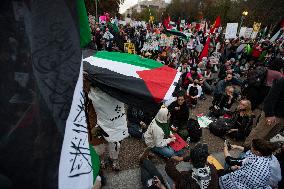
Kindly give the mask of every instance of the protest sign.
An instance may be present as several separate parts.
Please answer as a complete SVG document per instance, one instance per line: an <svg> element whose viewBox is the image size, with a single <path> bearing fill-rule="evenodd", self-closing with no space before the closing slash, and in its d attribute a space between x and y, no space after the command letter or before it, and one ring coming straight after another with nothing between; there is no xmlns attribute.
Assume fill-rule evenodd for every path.
<svg viewBox="0 0 284 189"><path fill-rule="evenodd" d="M240 28L239 37L244 37L245 35L245 34L247 27L242 27Z"/></svg>
<svg viewBox="0 0 284 189"><path fill-rule="evenodd" d="M238 28L238 23L227 23L226 31L225 36L226 39L230 39L238 37L236 36Z"/></svg>
<svg viewBox="0 0 284 189"><path fill-rule="evenodd" d="M253 31L253 28L246 28L245 35L244 33L244 38L250 38Z"/></svg>

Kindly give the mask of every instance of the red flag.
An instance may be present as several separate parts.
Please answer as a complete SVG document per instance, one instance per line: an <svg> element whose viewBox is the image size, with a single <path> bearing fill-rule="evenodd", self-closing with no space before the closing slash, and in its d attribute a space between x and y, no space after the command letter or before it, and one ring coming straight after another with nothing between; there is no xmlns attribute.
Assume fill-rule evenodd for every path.
<svg viewBox="0 0 284 189"><path fill-rule="evenodd" d="M221 18L222 17L218 16L215 21L213 26L210 30L210 33L213 33L216 28L220 27L221 19Z"/></svg>
<svg viewBox="0 0 284 189"><path fill-rule="evenodd" d="M209 52L210 38L211 37L208 37L205 44L203 49L200 55L199 60L200 61L201 61L203 57L207 57Z"/></svg>
<svg viewBox="0 0 284 189"><path fill-rule="evenodd" d="M169 18L164 19L163 24L166 28L167 29L171 29L170 20L170 16L167 17Z"/></svg>

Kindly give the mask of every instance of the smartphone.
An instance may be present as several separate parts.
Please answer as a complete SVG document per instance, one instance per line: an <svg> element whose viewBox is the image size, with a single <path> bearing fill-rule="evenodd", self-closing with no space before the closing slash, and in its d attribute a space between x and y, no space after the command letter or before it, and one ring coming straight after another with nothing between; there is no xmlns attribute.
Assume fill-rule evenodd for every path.
<svg viewBox="0 0 284 189"><path fill-rule="evenodd" d="M230 145L229 141L225 140L225 142L228 148L228 150L231 150L232 148L231 143Z"/></svg>

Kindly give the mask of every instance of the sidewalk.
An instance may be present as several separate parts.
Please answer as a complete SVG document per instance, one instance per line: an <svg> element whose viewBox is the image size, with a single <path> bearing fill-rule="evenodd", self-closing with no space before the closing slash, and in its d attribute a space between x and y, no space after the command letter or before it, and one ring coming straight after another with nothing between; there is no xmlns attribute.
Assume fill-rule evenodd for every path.
<svg viewBox="0 0 284 189"><path fill-rule="evenodd" d="M103 187L103 189L141 189L142 187L140 177L141 179L140 172L140 168L134 168L136 169L131 169L118 172L105 172L106 181L106 186ZM225 162L223 152L219 152L217 153L212 153L213 157L214 156L223 166ZM157 168L165 178L166 175L165 170L165 163L160 164L156 165ZM236 157L238 156L240 152L238 151L232 151L230 152L232 156Z"/></svg>

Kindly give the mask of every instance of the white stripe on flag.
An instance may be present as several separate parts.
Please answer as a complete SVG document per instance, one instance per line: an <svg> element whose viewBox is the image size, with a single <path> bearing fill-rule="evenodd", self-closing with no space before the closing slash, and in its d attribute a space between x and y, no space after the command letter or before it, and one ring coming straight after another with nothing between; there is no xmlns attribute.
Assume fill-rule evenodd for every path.
<svg viewBox="0 0 284 189"><path fill-rule="evenodd" d="M91 157L89 147L87 126L85 113L84 109L83 86L83 81L82 68L83 64L81 63L80 71L77 83L74 92L73 99L70 112L67 120L66 125L63 143L61 153L59 169L58 183L59 189L69 189L73 188L88 189L92 188L93 184L93 172L92 168Z"/></svg>
<svg viewBox="0 0 284 189"><path fill-rule="evenodd" d="M128 76L130 76L141 79L140 78L139 76L136 72L138 71L149 70L148 68L137 66L126 63L116 61L105 59L100 58L92 56L89 57L84 59L83 61L86 61L90 63L91 65L103 68L105 68L111 71Z"/></svg>
<svg viewBox="0 0 284 189"><path fill-rule="evenodd" d="M165 102L170 99L172 98L172 93L174 92L176 85L174 85L174 83L178 83L178 81L181 75L181 72L177 72L175 77L172 83L165 96L163 102Z"/></svg>

